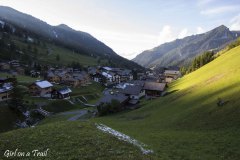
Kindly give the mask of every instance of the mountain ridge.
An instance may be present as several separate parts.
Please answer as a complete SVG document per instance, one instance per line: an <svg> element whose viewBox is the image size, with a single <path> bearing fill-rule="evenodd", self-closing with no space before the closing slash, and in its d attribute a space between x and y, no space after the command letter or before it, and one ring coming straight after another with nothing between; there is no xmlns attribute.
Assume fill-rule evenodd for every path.
<svg viewBox="0 0 240 160"><path fill-rule="evenodd" d="M152 67L158 66L160 67L172 65L175 66L185 65L189 63L192 59L203 52L210 50L219 50L221 49L228 44L236 39L240 36L240 32L238 31L230 31L226 26L222 25L219 26L205 33L194 35L188 36L182 39L177 39L171 42L168 42L158 46L150 50L143 51L143 52L138 55L133 59L132 60L137 63L145 67L151 68Z"/></svg>
<svg viewBox="0 0 240 160"><path fill-rule="evenodd" d="M12 8L4 6L0 6L0 20L4 21L17 26L44 38L49 41L59 44L80 54L84 54L97 59L105 59L111 63L111 64L115 64L121 67L132 68L143 69L141 66L120 56L116 53L109 47L105 44L94 37L90 34L85 32L75 30L71 28L65 24L61 24L57 26L52 26L45 22L39 19L27 14L18 11Z"/></svg>

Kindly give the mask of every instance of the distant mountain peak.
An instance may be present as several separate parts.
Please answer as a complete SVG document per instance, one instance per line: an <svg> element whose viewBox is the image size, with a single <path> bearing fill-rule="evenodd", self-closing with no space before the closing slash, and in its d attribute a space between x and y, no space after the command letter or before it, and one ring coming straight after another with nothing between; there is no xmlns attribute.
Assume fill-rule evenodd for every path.
<svg viewBox="0 0 240 160"><path fill-rule="evenodd" d="M55 27L61 28L67 30L74 30L72 28L65 24L60 24Z"/></svg>
<svg viewBox="0 0 240 160"><path fill-rule="evenodd" d="M219 25L221 26L217 27L214 29L212 30L217 30L221 31L228 30L229 32L229 28L224 25Z"/></svg>

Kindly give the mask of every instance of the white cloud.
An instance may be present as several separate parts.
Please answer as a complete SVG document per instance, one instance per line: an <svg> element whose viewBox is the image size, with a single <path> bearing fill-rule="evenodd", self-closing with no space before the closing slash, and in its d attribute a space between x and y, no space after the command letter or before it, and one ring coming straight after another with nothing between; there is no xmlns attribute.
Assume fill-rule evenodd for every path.
<svg viewBox="0 0 240 160"><path fill-rule="evenodd" d="M225 6L208 9L204 10L203 9L200 13L203 15L209 15L207 16L211 15L222 14L222 13L231 12L237 11L239 10L239 6L237 6L233 5L235 6Z"/></svg>
<svg viewBox="0 0 240 160"><path fill-rule="evenodd" d="M240 14L237 16L232 19L231 18L230 25L230 30L240 30Z"/></svg>
<svg viewBox="0 0 240 160"><path fill-rule="evenodd" d="M186 27L185 29L184 29L179 33L178 38L181 39L185 37L190 35L191 34Z"/></svg>
<svg viewBox="0 0 240 160"><path fill-rule="evenodd" d="M162 29L159 34L158 40L158 44L162 44L166 42L169 42L175 39L176 38L173 34L172 27L168 25L165 25Z"/></svg>
<svg viewBox="0 0 240 160"><path fill-rule="evenodd" d="M206 5L215 1L217 0L198 0L198 3L196 3L200 6Z"/></svg>
<svg viewBox="0 0 240 160"><path fill-rule="evenodd" d="M195 34L201 34L205 32L205 31L202 27L198 26L200 27L197 27L197 33Z"/></svg>

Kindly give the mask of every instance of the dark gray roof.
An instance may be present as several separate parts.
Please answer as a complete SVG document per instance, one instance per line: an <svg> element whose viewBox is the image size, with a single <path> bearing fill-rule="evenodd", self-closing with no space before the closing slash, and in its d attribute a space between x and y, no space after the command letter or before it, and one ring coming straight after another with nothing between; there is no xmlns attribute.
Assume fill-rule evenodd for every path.
<svg viewBox="0 0 240 160"><path fill-rule="evenodd" d="M101 103L111 103L112 100L116 100L120 102L121 103L122 103L128 99L128 97L122 94L115 94L111 95L106 95L100 99L98 103L96 104L99 105Z"/></svg>
<svg viewBox="0 0 240 160"><path fill-rule="evenodd" d="M70 88L66 87L59 89L58 92L64 95L65 94L71 93L72 91Z"/></svg>
<svg viewBox="0 0 240 160"><path fill-rule="evenodd" d="M145 81L140 80L137 80L133 81L133 84L136 85L144 86L145 82Z"/></svg>
<svg viewBox="0 0 240 160"><path fill-rule="evenodd" d="M139 95L142 89L142 86L138 85L133 86L129 85L127 85L126 88L125 88L120 92L124 94L135 95Z"/></svg>
<svg viewBox="0 0 240 160"><path fill-rule="evenodd" d="M47 78L48 77L54 77L56 75L52 72L48 72Z"/></svg>
<svg viewBox="0 0 240 160"><path fill-rule="evenodd" d="M146 82L144 86L144 89L148 90L159 91L164 91L166 87L166 83L162 83L152 82Z"/></svg>

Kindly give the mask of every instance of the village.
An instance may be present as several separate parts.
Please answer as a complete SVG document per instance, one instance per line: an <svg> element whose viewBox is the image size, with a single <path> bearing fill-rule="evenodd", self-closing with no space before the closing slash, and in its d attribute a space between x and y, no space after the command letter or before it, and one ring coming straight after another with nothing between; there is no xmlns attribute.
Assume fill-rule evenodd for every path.
<svg viewBox="0 0 240 160"><path fill-rule="evenodd" d="M157 73L150 70L136 73L135 77L132 70L121 68L115 68L107 66L91 66L84 70L76 68L64 67L59 68L48 67L45 73L35 70L30 70L30 74L26 75L24 69L18 61L12 61L7 63L0 63L1 75L6 74L13 76L1 76L0 81L0 101L8 101L11 99L14 87L13 84L14 80L19 76L27 76L31 78L35 78L34 82L24 84L29 97L33 98L39 102L49 100L64 100L72 104L76 103L76 98L72 99L72 95L78 95L74 92L84 89L87 90L89 86L93 86L93 83L101 86L103 90L101 93L94 97L95 101L88 102L84 96L78 97L77 101L81 103L84 107L93 107L97 116L98 106L106 104L111 104L113 100L117 101L120 105L122 110L139 108L141 99L148 100L154 99L166 95L166 90L169 83L181 77L180 71L176 69L166 69L161 73ZM44 115L49 112L42 109L43 104L38 111Z"/></svg>

